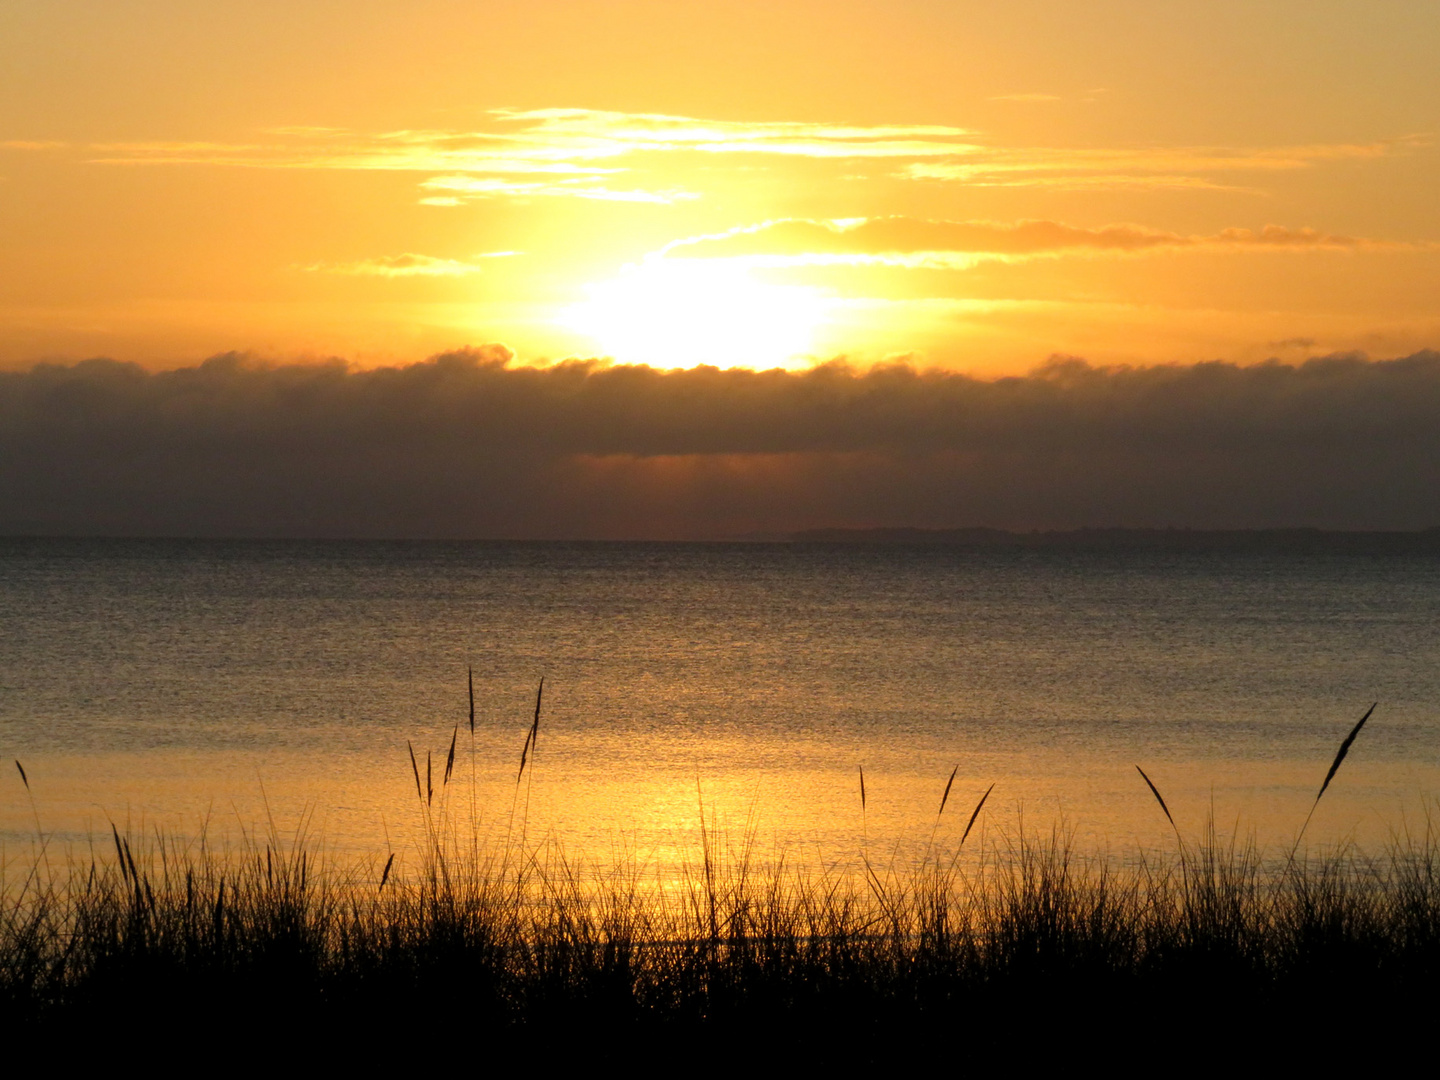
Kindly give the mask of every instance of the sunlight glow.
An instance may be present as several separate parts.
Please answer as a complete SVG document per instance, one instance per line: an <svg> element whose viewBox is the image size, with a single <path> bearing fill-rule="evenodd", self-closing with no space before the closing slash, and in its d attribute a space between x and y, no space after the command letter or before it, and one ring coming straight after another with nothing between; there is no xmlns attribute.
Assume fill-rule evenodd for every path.
<svg viewBox="0 0 1440 1080"><path fill-rule="evenodd" d="M725 260L653 259L626 267L615 279L587 286L587 299L563 312L561 323L593 339L605 354L621 362L668 368L702 365L762 368L802 366L812 349L815 330L823 318L825 302L818 290L799 286L770 284L753 278L745 267Z"/></svg>

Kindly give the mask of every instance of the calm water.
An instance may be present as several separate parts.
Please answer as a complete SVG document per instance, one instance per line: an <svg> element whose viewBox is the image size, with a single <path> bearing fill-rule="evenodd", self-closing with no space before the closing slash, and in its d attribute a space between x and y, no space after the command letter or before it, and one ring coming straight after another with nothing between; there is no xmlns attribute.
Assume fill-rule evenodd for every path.
<svg viewBox="0 0 1440 1080"><path fill-rule="evenodd" d="M1372 700L1381 702L1310 827L1316 839L1378 841L1407 821L1413 827L1440 786L1440 559L1397 557L1127 553L777 545L524 544L0 541L0 753L26 763L43 830L74 846L116 822L237 834L273 816L283 832L312 810L312 832L338 848L372 850L413 837L418 811L406 743L434 756L437 786L454 725L462 725L454 779L438 798L502 833L517 802L529 832L605 858L617 847L662 862L693 844L701 803L735 833L750 819L762 840L845 858L864 842L912 845L929 837L946 777L960 766L940 835L962 825L981 790L996 782L985 827L1014 828L1017 812L1039 825L1063 815L1087 843L1118 849L1164 841L1163 823L1133 768L1144 764L1188 833L1209 815L1274 843L1293 836L1341 738ZM0 783L0 835L11 855L29 849L36 817L13 768ZM547 687L535 766L518 790L514 775L540 676ZM478 713L472 754L465 693L466 666L473 666ZM869 800L862 820L856 776L864 764Z"/></svg>

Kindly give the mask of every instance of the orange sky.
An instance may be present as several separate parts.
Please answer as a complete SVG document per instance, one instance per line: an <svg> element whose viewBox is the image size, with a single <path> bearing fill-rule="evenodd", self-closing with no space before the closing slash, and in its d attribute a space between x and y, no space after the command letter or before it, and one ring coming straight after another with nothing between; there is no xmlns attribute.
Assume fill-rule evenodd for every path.
<svg viewBox="0 0 1440 1080"><path fill-rule="evenodd" d="M661 365L797 366L841 354L861 363L897 355L983 375L1028 370L1055 352L1126 363L1302 357L1350 349L1392 357L1440 343L1440 200L1436 200L1440 12L1416 2L1134 3L793 2L241 3L13 0L0 7L0 366L102 355L168 368L232 349L276 360L339 355L361 364L404 362L459 345L504 342L524 361L603 355Z"/></svg>

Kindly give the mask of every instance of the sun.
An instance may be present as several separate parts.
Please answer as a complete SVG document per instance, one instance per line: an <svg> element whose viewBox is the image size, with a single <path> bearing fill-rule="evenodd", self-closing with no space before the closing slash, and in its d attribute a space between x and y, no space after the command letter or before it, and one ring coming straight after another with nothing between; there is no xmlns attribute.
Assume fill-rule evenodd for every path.
<svg viewBox="0 0 1440 1080"><path fill-rule="evenodd" d="M653 259L625 267L615 279L586 286L587 299L566 310L560 322L592 339L604 353L621 362L668 368L702 365L758 368L793 367L807 364L817 326L823 317L824 299L815 289L757 281L746 268L721 260L683 259Z"/></svg>

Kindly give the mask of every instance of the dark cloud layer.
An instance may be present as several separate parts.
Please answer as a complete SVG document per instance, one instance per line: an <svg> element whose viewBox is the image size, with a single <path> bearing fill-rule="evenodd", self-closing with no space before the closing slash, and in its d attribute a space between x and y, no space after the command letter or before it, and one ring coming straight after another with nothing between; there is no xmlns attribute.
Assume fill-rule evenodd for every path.
<svg viewBox="0 0 1440 1080"><path fill-rule="evenodd" d="M858 372L836 363L801 373L702 369L673 372L576 362L543 369L511 367L505 350L493 346L399 368L351 372L343 364L264 367L230 356L164 374L103 360L0 375L0 532L8 534L498 537L706 537L833 526L1109 526L1419 528L1440 524L1440 352L1378 362L1344 356L1243 368L1223 363L1141 369L1097 369L1077 360L1056 360L1025 377L989 381L895 365Z"/></svg>

